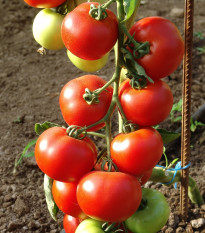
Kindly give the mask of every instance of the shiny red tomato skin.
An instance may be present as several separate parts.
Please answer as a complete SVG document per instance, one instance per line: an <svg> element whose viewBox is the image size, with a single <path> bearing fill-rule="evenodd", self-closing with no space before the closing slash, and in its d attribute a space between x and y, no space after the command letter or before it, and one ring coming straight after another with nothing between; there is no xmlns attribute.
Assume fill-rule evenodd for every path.
<svg viewBox="0 0 205 233"><path fill-rule="evenodd" d="M58 6L65 2L67 0L51 0L53 1L49 0L24 0L27 4L33 7L40 8L53 8Z"/></svg>
<svg viewBox="0 0 205 233"><path fill-rule="evenodd" d="M156 80L163 78L169 75L175 71L181 62L184 54L184 43L179 31L173 23L167 19L160 17L155 16L151 17L147 17L140 20L135 23L130 30L130 34L133 35L135 40L139 42L143 42L148 41L150 44L150 53L141 58L137 60L140 65L143 66L147 74L151 79Z"/></svg>
<svg viewBox="0 0 205 233"><path fill-rule="evenodd" d="M139 90L131 87L129 83L129 80L125 80L121 85L119 91L119 96L121 104L127 119L141 126L153 126L158 124L166 119L170 113L173 105L173 95L171 90L167 84L161 80L156 81L152 84L153 83L148 83L147 87Z"/></svg>
<svg viewBox="0 0 205 233"><path fill-rule="evenodd" d="M96 161L97 155L96 147L92 141L87 137L81 140L75 139L67 135L65 128L59 127L52 127L43 132L39 137L36 143L35 150L35 155L36 161L40 169L46 174L53 179L64 182L74 182L79 180L82 176L88 172L93 168Z"/></svg>
<svg viewBox="0 0 205 233"><path fill-rule="evenodd" d="M148 127L146 128L142 128L136 131L124 134L124 132L116 136L113 140L111 144L111 157L113 161L118 167L119 171L131 174L137 176L143 174L154 167L159 161L163 153L163 142L161 136L158 131L152 128Z"/></svg>
<svg viewBox="0 0 205 233"><path fill-rule="evenodd" d="M150 179L150 178L152 174L152 170L154 169L151 169L147 171L141 175L138 175L137 178L142 186L143 185Z"/></svg>
<svg viewBox="0 0 205 233"><path fill-rule="evenodd" d="M63 220L63 226L66 233L75 233L75 231L77 227L80 223L82 220L78 218L73 217L69 215L66 215L65 213Z"/></svg>
<svg viewBox="0 0 205 233"><path fill-rule="evenodd" d="M58 207L63 213L68 214L76 218L84 219L87 217L83 212L79 206L77 200L76 193L77 187L77 183L71 182L62 182L53 180L52 190L52 194L55 202Z"/></svg>
<svg viewBox="0 0 205 233"><path fill-rule="evenodd" d="M102 20L97 20L93 18L89 15L90 7L91 3L92 4L98 7L99 3L93 2L87 2L81 4L68 14L66 16L62 24L62 38L67 49L76 56L86 60L96 60L101 58L111 50L115 44L117 40L118 36L118 22L116 17L114 13L108 9L106 10L108 15L109 16Z"/></svg>
<svg viewBox="0 0 205 233"><path fill-rule="evenodd" d="M69 125L77 125L82 127L90 125L100 120L106 114L112 99L113 88L110 86L105 90L99 94L99 103L89 104L84 100L83 95L85 92L85 87L92 91L96 90L106 84L106 81L98 76L94 75L85 75L70 81L64 86L60 94L59 101L61 112L65 121ZM89 129L90 130L95 131L105 126L105 122L98 125Z"/></svg>
<svg viewBox="0 0 205 233"><path fill-rule="evenodd" d="M87 174L79 181L77 189L77 199L80 206L83 211L89 216L94 219L102 221L115 222L119 222L123 221L129 217L139 206L141 201L141 187L138 181L135 177L128 174L123 173L119 172L112 172L94 171Z"/></svg>

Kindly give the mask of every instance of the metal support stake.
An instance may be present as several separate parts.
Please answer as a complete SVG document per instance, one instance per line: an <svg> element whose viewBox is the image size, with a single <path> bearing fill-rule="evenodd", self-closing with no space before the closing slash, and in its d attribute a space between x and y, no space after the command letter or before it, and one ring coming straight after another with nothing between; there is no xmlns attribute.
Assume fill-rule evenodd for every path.
<svg viewBox="0 0 205 233"><path fill-rule="evenodd" d="M182 94L183 98L182 117L182 126L181 155L182 167L188 165L190 158L190 121L191 113L190 115L191 105L191 90L192 68L192 55L193 33L193 20L194 4L194 0L185 0L185 17L184 21L185 43L185 51L183 63L183 75ZM188 187L189 171L189 169L182 170L181 186L180 195L180 207L182 219L186 222L188 211Z"/></svg>

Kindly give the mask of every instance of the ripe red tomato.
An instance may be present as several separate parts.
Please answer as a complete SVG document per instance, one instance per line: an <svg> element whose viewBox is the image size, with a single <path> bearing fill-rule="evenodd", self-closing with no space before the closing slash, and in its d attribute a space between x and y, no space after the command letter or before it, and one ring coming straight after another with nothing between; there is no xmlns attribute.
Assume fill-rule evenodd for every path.
<svg viewBox="0 0 205 233"><path fill-rule="evenodd" d="M91 4L92 4L98 7L99 3L93 2L86 2L78 6L72 11L66 15L62 24L62 38L67 49L76 56L86 60L95 60L99 59L109 52L112 49L116 42L118 37L118 22L116 17L114 13L107 9L108 17L102 20L97 20L91 17L89 14Z"/></svg>
<svg viewBox="0 0 205 233"><path fill-rule="evenodd" d="M148 83L147 87L139 90L137 89L133 89L130 85L128 79L121 84L119 91L119 96L121 104L127 119L141 126L152 126L156 125L165 120L168 116L172 108L173 104L173 96L171 90L168 85L164 82L160 80L156 81L152 84L153 83Z"/></svg>
<svg viewBox="0 0 205 233"><path fill-rule="evenodd" d="M123 173L119 172L112 172L94 171L87 174L79 181L77 189L77 198L79 205L83 211L85 213L92 218L102 221L115 222L119 222L123 221L133 214L138 208L141 201L141 187L138 181L135 177L128 174Z"/></svg>
<svg viewBox="0 0 205 233"><path fill-rule="evenodd" d="M40 8L53 8L58 6L65 2L67 0L51 0L53 1L49 0L24 0L27 4L33 7Z"/></svg>
<svg viewBox="0 0 205 233"><path fill-rule="evenodd" d="M97 152L94 143L87 137L81 140L75 139L67 135L65 128L58 127L54 127L48 129L41 134L38 139L36 143L35 150L35 155L36 161L40 169L46 174L53 179L64 182L73 182L79 180L82 176L88 172L93 168L96 161L97 156Z"/></svg>
<svg viewBox="0 0 205 233"><path fill-rule="evenodd" d="M157 80L165 77L169 75L174 72L181 62L183 57L184 51L184 43L179 31L175 25L170 21L166 19L161 17L154 16L152 17L147 17L140 20L134 24L130 30L130 34L133 35L135 40L139 42L143 42L148 41L150 44L150 53L137 60L140 65L143 66L148 76L150 76L153 80Z"/></svg>
<svg viewBox="0 0 205 233"><path fill-rule="evenodd" d="M150 179L150 178L152 174L152 170L154 169L151 169L145 172L141 175L138 175L137 178L142 186L143 185Z"/></svg>
<svg viewBox="0 0 205 233"><path fill-rule="evenodd" d="M104 117L109 107L112 98L113 88L110 86L105 90L99 94L99 103L89 104L84 100L83 95L85 93L85 89L87 88L92 91L96 90L96 89L100 88L106 84L107 82L98 76L94 75L85 75L70 81L64 86L60 94L59 102L61 111L64 119L68 125L88 126L98 121ZM91 128L90 130L97 130L104 127L105 123L103 123Z"/></svg>
<svg viewBox="0 0 205 233"><path fill-rule="evenodd" d="M77 184L72 182L63 182L53 180L52 190L52 194L55 202L59 209L66 214L68 214L76 218L84 219L87 217L83 212L79 206L77 200L76 194Z"/></svg>
<svg viewBox="0 0 205 233"><path fill-rule="evenodd" d="M75 229L76 230L78 225L80 224L81 220L82 219L75 218L69 215L64 215L63 222L63 226L66 233L75 233Z"/></svg>
<svg viewBox="0 0 205 233"><path fill-rule="evenodd" d="M152 128L146 127L148 128L143 128L133 132L127 133L126 134L122 133L116 136L113 140L111 144L111 157L113 161L118 167L119 171L129 173L136 176L143 174L154 167L159 161L162 155L163 151L163 142L161 136L158 131Z"/></svg>

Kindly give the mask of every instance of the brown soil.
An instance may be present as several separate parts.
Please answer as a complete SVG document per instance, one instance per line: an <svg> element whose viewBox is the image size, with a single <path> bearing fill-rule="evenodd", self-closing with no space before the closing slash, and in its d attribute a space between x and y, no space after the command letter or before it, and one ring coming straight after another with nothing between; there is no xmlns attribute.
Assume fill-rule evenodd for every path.
<svg viewBox="0 0 205 233"><path fill-rule="evenodd" d="M27 159L19 166L15 175L13 173L15 159L19 156L27 143L36 137L34 130L34 123L39 122L49 121L64 125L58 103L58 96L63 85L71 79L85 74L76 68L67 60L65 49L57 52L47 51L47 56L42 56L35 51L39 48L32 36L32 21L38 10L29 7L21 0L0 0L0 40L1 44L0 51L0 120L0 173L1 177L0 184L0 232L49 232L53 233L62 231L62 213L58 217L58 221L54 222L49 215L46 205L43 188L43 174L38 168L33 158ZM175 190L173 186L167 187L149 182L146 186L157 188L164 193L170 205L171 213L168 223L160 232L205 232L205 205L198 207L193 204L189 203L188 219L185 223L181 221L179 213L179 188ZM157 1L144 1L139 11L138 18L153 15L158 15L166 17L176 23L183 35L183 16L184 0L159 0ZM205 46L205 41L194 37L193 72L192 99L192 113L204 104L205 96L204 72L205 68L205 54L200 54L195 48ZM204 180L205 164L204 152L205 148L205 133L201 126L191 137L191 164L190 173L197 183L204 199L205 196L205 184ZM205 0L195 0L194 32L202 32L205 36ZM176 103L181 97L182 65L171 76L171 80L166 79L172 89ZM112 75L115 57L111 54L109 64L97 74L106 79ZM167 121L162 125L167 129L176 129L179 125ZM180 151L174 148L168 156L175 157L180 156ZM196 220L197 225L193 224L192 220Z"/></svg>

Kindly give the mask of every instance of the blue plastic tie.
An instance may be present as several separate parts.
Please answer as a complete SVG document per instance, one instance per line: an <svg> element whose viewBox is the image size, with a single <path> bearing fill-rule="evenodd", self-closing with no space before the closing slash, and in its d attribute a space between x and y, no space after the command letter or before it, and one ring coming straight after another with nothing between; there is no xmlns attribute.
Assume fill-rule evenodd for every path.
<svg viewBox="0 0 205 233"><path fill-rule="evenodd" d="M156 165L156 167L160 167L167 170L168 171L174 171L174 174L171 180L172 181L170 181L166 183L162 183L160 184L164 184L168 185L172 183L175 178L175 177L177 173L177 171L184 170L191 166L191 162L185 166L183 167L181 167L181 161L180 161L176 164L175 168L167 168L163 166L159 165ZM174 187L176 190L177 186L177 182L174 183Z"/></svg>

